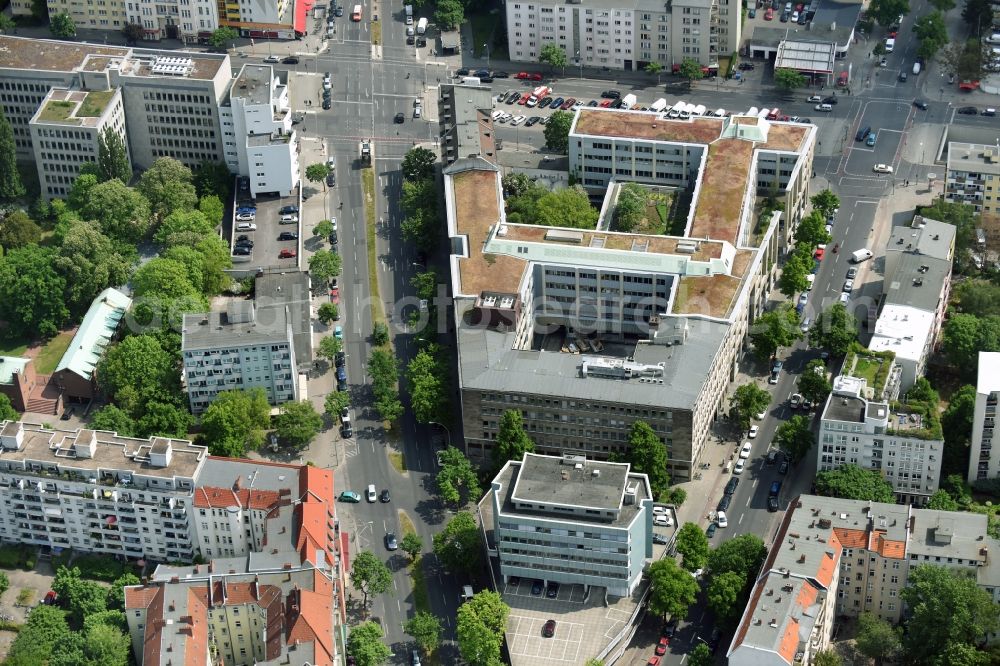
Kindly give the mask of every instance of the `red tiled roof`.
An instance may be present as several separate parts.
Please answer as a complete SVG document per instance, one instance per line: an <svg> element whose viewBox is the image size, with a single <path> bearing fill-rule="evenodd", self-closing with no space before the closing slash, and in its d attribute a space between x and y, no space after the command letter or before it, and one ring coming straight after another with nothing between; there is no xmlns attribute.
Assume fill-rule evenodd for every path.
<svg viewBox="0 0 1000 666"><path fill-rule="evenodd" d="M315 590L311 591L299 589L288 596L287 604L288 635L285 642L290 645L298 641L314 642L314 663L318 666L333 665L332 585L326 577L315 570L314 575Z"/></svg>
<svg viewBox="0 0 1000 666"><path fill-rule="evenodd" d="M832 530L844 548L850 549L859 548L867 548L868 544L867 534L866 530L853 529L841 527L836 527Z"/></svg>
<svg viewBox="0 0 1000 666"><path fill-rule="evenodd" d="M296 508L296 523L298 534L295 546L303 560L318 564L317 550L323 550L325 561L330 562L336 549L334 535L334 521L332 511L328 508L334 506L334 494L333 475L331 471L306 465L299 474L300 486L299 490L301 502Z"/></svg>
<svg viewBox="0 0 1000 666"><path fill-rule="evenodd" d="M778 649L778 653L788 664L792 664L799 644L799 631L800 631L798 619L794 617L789 617L783 632Z"/></svg>
<svg viewBox="0 0 1000 666"><path fill-rule="evenodd" d="M875 532L873 537L875 547L871 550L876 550L882 557L892 559L903 559L905 555L906 547L904 542L887 539L882 532Z"/></svg>
<svg viewBox="0 0 1000 666"><path fill-rule="evenodd" d="M225 488L204 486L195 489L194 506L201 508L226 508L232 506L238 506L258 510L269 509L278 503L279 495L276 491L242 488L235 490Z"/></svg>
<svg viewBox="0 0 1000 666"><path fill-rule="evenodd" d="M130 610L144 608L148 608L160 590L160 586L143 586L141 587L127 587L124 589L125 597L125 606L126 610Z"/></svg>

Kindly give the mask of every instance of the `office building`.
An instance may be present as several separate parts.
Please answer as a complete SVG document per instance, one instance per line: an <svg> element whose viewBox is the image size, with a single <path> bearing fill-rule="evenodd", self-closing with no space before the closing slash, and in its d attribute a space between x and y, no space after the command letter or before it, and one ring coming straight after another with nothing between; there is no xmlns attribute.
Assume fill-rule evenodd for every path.
<svg viewBox="0 0 1000 666"><path fill-rule="evenodd" d="M492 524L483 527L492 531L492 543L504 581L515 576L571 585L583 585L588 595L591 587L605 588L607 594L620 597L628 596L640 582L646 559L652 557L653 500L647 476L630 470L630 464L593 461L575 456L558 457L526 454L522 461L509 461L493 480L490 493L484 500L492 505Z"/></svg>
<svg viewBox="0 0 1000 666"><path fill-rule="evenodd" d="M970 445L970 458L967 479L968 483L1000 478L1000 456L992 456L992 444L998 400L1000 396L1000 353L980 351L978 359L978 370L976 398Z"/></svg>
<svg viewBox="0 0 1000 666"><path fill-rule="evenodd" d="M479 156L496 165L496 142L491 114L494 102L491 87L457 84L442 84L439 88L438 108L444 162L449 165L461 157L472 157Z"/></svg>
<svg viewBox="0 0 1000 666"><path fill-rule="evenodd" d="M1000 542L987 535L987 515L922 509L907 506L804 495L795 499L786 513L772 547L756 581L726 657L730 666L787 666L811 663L816 653L828 649L837 616L855 617L866 611L894 624L902 619L904 606L900 592L907 586L911 568L921 565L943 566L970 573L981 587L998 600L1000 589L1000 570L993 556Z"/></svg>
<svg viewBox="0 0 1000 666"><path fill-rule="evenodd" d="M892 351L900 370L898 392L904 395L924 373L927 361L937 343L949 301L955 242L955 226L916 215L911 225L895 227L886 249L885 273L879 311L869 346L872 351Z"/></svg>
<svg viewBox="0 0 1000 666"><path fill-rule="evenodd" d="M586 3L551 0L522 1L505 4L510 57L513 62L538 62L544 45L554 44L562 48L570 66L601 68L629 71L643 71L647 64L655 62L668 71L679 66L686 59L692 59L709 69L718 70L720 56L728 57L741 47L741 4L733 0L681 0L667 4L639 0L624 7L605 1Z"/></svg>
<svg viewBox="0 0 1000 666"><path fill-rule="evenodd" d="M815 127L743 117L672 120L655 113L579 110L570 133L570 170L593 194L608 188L595 229L565 229L507 222L499 169L482 158L461 158L445 169L445 202L453 253L451 261L465 445L470 458L487 460L504 410L519 410L538 453L602 458L627 452L627 431L637 419L648 422L666 446L669 471L677 478L689 478L710 436L711 425L726 412L725 395L740 356L748 350L747 327L762 309L775 279L775 263L801 212L811 169ZM649 197L673 196L689 187L694 197L681 234L613 232L619 183L633 180L648 185ZM755 196L774 192L774 178L780 178L788 212L757 221L753 216ZM776 159L788 167L775 176L757 173ZM663 167L646 166L655 158Z"/></svg>
<svg viewBox="0 0 1000 666"><path fill-rule="evenodd" d="M956 142L949 142L947 149L947 171L945 185L945 199L958 203L965 203L973 206L977 213L1000 214L1000 189L993 186L1000 178L1000 147L992 144L979 144Z"/></svg>
<svg viewBox="0 0 1000 666"><path fill-rule="evenodd" d="M820 424L817 472L837 469L848 463L878 472L892 485L899 501L906 504L924 505L938 489L944 445L939 423L928 420L919 410L903 404L893 407L890 403L868 398L866 380L848 376L834 377L833 389L824 406Z"/></svg>

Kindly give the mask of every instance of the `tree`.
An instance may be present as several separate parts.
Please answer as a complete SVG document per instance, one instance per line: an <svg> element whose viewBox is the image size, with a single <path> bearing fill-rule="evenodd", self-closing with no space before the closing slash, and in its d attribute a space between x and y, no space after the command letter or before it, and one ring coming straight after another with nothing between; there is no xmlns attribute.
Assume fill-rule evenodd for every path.
<svg viewBox="0 0 1000 666"><path fill-rule="evenodd" d="M964 385L952 394L948 405L941 417L941 424L944 437L944 449L942 459L942 476L952 473L964 473L967 467L967 448L970 441L974 416L976 397L976 387L972 385Z"/></svg>
<svg viewBox="0 0 1000 666"><path fill-rule="evenodd" d="M862 500L891 503L895 501L893 490L891 484L884 480L878 471L864 469L854 464L846 464L834 470L822 471L817 474L815 483L817 494L848 499Z"/></svg>
<svg viewBox="0 0 1000 666"><path fill-rule="evenodd" d="M189 210L195 208L198 202L197 195L193 182L193 174L189 168L175 159L168 157L160 157L142 174L137 187L149 202L152 211L161 220L176 210Z"/></svg>
<svg viewBox="0 0 1000 666"><path fill-rule="evenodd" d="M510 608L504 603L500 593L485 590L478 593L459 607L456 624L456 631L460 651L464 660L472 666L492 666L500 664L500 649Z"/></svg>
<svg viewBox="0 0 1000 666"><path fill-rule="evenodd" d="M185 264L175 259L162 257L158 257L151 260L138 269L132 279L133 291L137 296L156 295L172 298L176 298L199 293L199 289L192 281L192 275Z"/></svg>
<svg viewBox="0 0 1000 666"><path fill-rule="evenodd" d="M993 12L990 0L966 0L964 8L962 13L962 17L968 26L971 33L978 34L985 30L989 30L992 24L993 16Z"/></svg>
<svg viewBox="0 0 1000 666"><path fill-rule="evenodd" d="M523 422L520 412L516 410L506 410L501 416L497 438L493 450L494 466L498 469L507 462L512 460L521 461L526 453L534 452L535 448L534 444L525 431Z"/></svg>
<svg viewBox="0 0 1000 666"><path fill-rule="evenodd" d="M54 336L67 320L69 312L64 302L66 287L65 279L54 268L55 250L34 245L13 249L0 259L0 319L6 322L8 336L47 337Z"/></svg>
<svg viewBox="0 0 1000 666"><path fill-rule="evenodd" d="M551 150L564 154L568 153L568 135L572 125L573 117L569 112L559 110L553 113L550 117L544 128L543 133L545 138L546 144Z"/></svg>
<svg viewBox="0 0 1000 666"><path fill-rule="evenodd" d="M939 489L932 495L927 504L927 508L945 511L958 511L962 509L958 504L945 489Z"/></svg>
<svg viewBox="0 0 1000 666"><path fill-rule="evenodd" d="M336 355L342 351L343 346L341 341L334 336L326 336L321 339L318 349L317 355L330 361L331 363L335 361Z"/></svg>
<svg viewBox="0 0 1000 666"><path fill-rule="evenodd" d="M133 572L125 572L112 582L111 586L107 593L107 605L109 609L123 610L125 605L124 592L124 587L138 585L142 582Z"/></svg>
<svg viewBox="0 0 1000 666"><path fill-rule="evenodd" d="M419 535L414 532L407 532L404 536L400 543L400 548L410 556L411 560L416 560L423 548L423 542Z"/></svg>
<svg viewBox="0 0 1000 666"><path fill-rule="evenodd" d="M76 26L71 16L66 12L61 12L50 18L50 30L53 36L62 39L68 39L76 36Z"/></svg>
<svg viewBox="0 0 1000 666"><path fill-rule="evenodd" d="M917 663L953 663L935 660L947 652L951 643L977 645L983 637L1000 629L1000 606L996 605L987 592L979 587L973 573L934 565L923 564L910 569L908 585L899 592L911 613L903 640L905 652Z"/></svg>
<svg viewBox="0 0 1000 666"><path fill-rule="evenodd" d="M975 374L979 351L1000 351L1000 316L979 317L955 312L947 319L943 328L942 342L945 355L963 377L970 378Z"/></svg>
<svg viewBox="0 0 1000 666"><path fill-rule="evenodd" d="M944 13L954 8L955 6L955 0L930 0L930 4L935 7L938 11Z"/></svg>
<svg viewBox="0 0 1000 666"><path fill-rule="evenodd" d="M89 625L81 632L71 634L64 640L53 646L51 657L48 662L48 666L127 666L131 644L128 635L115 626L100 623Z"/></svg>
<svg viewBox="0 0 1000 666"><path fill-rule="evenodd" d="M909 13L909 5L908 0L872 0L869 6L868 14L877 21L880 26L887 27L896 23L898 18Z"/></svg>
<svg viewBox="0 0 1000 666"><path fill-rule="evenodd" d="M416 644L425 652L431 652L438 647L442 629L440 620L429 612L419 611L404 624L404 631L415 639Z"/></svg>
<svg viewBox="0 0 1000 666"><path fill-rule="evenodd" d="M328 302L323 302L317 310L317 318L324 324L328 326L333 322L339 319L339 310L336 304Z"/></svg>
<svg viewBox="0 0 1000 666"><path fill-rule="evenodd" d="M642 186L636 183L626 183L621 188L614 209L614 217L613 224L615 230L623 232L631 232L643 218L645 214L647 201L645 190Z"/></svg>
<svg viewBox="0 0 1000 666"><path fill-rule="evenodd" d="M363 606L367 610L369 598L386 592L392 585L392 575L387 566L379 558L369 551L362 551L355 558L351 566L350 578L352 586L364 595Z"/></svg>
<svg viewBox="0 0 1000 666"><path fill-rule="evenodd" d="M274 423L278 437L285 443L297 449L304 449L315 436L323 426L322 416L317 412L310 401L303 400L296 402L290 402L283 405L281 412L275 419Z"/></svg>
<svg viewBox="0 0 1000 666"><path fill-rule="evenodd" d="M952 298L951 307L956 311L981 317L990 315L1000 311L1000 285L996 285L984 280L970 279L955 285L952 291Z"/></svg>
<svg viewBox="0 0 1000 666"><path fill-rule="evenodd" d="M767 553L767 550L761 538L753 534L746 533L724 542L709 553L708 562L708 569L714 577L726 572L734 572L755 579Z"/></svg>
<svg viewBox="0 0 1000 666"><path fill-rule="evenodd" d="M338 253L327 250L318 250L308 259L309 271L312 278L317 281L323 283L328 283L330 279L340 276L341 270L341 259Z"/></svg>
<svg viewBox="0 0 1000 666"><path fill-rule="evenodd" d="M830 234L826 230L826 220L820 211L815 210L803 218L795 232L794 237L796 244L808 246L810 249L815 247L820 244L829 243L832 239Z"/></svg>
<svg viewBox="0 0 1000 666"><path fill-rule="evenodd" d="M128 183L132 175L131 165L123 138L116 133L111 127L106 127L98 138L98 161L100 180L105 181L117 179L124 183Z"/></svg>
<svg viewBox="0 0 1000 666"><path fill-rule="evenodd" d="M454 447L449 447L440 453L441 466L435 480L438 493L445 504L457 505L471 499L479 494L480 490L477 474L467 457Z"/></svg>
<svg viewBox="0 0 1000 666"><path fill-rule="evenodd" d="M715 662L710 650L705 643L699 642L688 654L688 666L710 666Z"/></svg>
<svg viewBox="0 0 1000 666"><path fill-rule="evenodd" d="M809 285L807 277L813 268L813 260L811 254L811 248L807 246L799 246L790 256L783 267L778 282L779 289L787 298L791 298L797 293L805 291Z"/></svg>
<svg viewBox="0 0 1000 666"><path fill-rule="evenodd" d="M684 488L678 486L668 490L659 496L659 502L667 504L671 504L677 507L681 507L686 500L687 494Z"/></svg>
<svg viewBox="0 0 1000 666"><path fill-rule="evenodd" d="M844 303L836 302L820 313L809 331L809 341L812 346L826 349L834 356L840 357L845 355L857 338L857 322L854 316L849 313Z"/></svg>
<svg viewBox="0 0 1000 666"><path fill-rule="evenodd" d="M128 46L135 46L141 38L142 39L144 34L142 25L137 23L131 23L131 22L124 25L121 32Z"/></svg>
<svg viewBox="0 0 1000 666"><path fill-rule="evenodd" d="M443 30L453 30L463 23L465 19L463 6L459 0L438 0L437 7L434 16L435 23Z"/></svg>
<svg viewBox="0 0 1000 666"><path fill-rule="evenodd" d="M648 602L648 607L650 611L661 617L669 615L673 618L679 620L685 617L689 607L695 603L699 589L698 584L694 577L684 570L671 557L655 561L649 568L649 575L651 590Z"/></svg>
<svg viewBox="0 0 1000 666"><path fill-rule="evenodd" d="M821 405L832 390L832 385L827 376L824 362L820 359L815 359L808 363L805 370L798 379L798 391L803 397L817 405Z"/></svg>
<svg viewBox="0 0 1000 666"><path fill-rule="evenodd" d="M628 450L625 457L631 464L633 472L644 473L648 476L653 495L658 496L669 488L670 479L667 470L667 458L665 444L648 423L637 419L631 426L627 436Z"/></svg>
<svg viewBox="0 0 1000 666"><path fill-rule="evenodd" d="M784 90L789 91L804 87L807 83L807 78L797 70L785 68L777 68L774 73L774 82L777 87Z"/></svg>
<svg viewBox="0 0 1000 666"><path fill-rule="evenodd" d="M24 195L25 191L17 165L16 158L16 148L12 128L5 114L0 108L0 200L13 201Z"/></svg>
<svg viewBox="0 0 1000 666"><path fill-rule="evenodd" d="M137 429L135 421L129 414L115 405L108 405L93 413L87 427L96 430L100 430L114 432L123 437L131 437L135 436Z"/></svg>
<svg viewBox="0 0 1000 666"><path fill-rule="evenodd" d="M213 232L217 224L212 222L201 210L179 210L172 213L162 220L154 235L154 239L159 243L168 247L181 244L193 246L205 236Z"/></svg>
<svg viewBox="0 0 1000 666"><path fill-rule="evenodd" d="M810 197L810 202L814 210L819 210L825 219L832 215L839 209L840 205L839 197L827 188Z"/></svg>
<svg viewBox="0 0 1000 666"><path fill-rule="evenodd" d="M368 372L372 379L372 387L376 400L375 407L384 421L393 421L402 415L403 409L400 400L397 386L398 370L398 363L389 350L381 348L375 348L370 354L368 364Z"/></svg>
<svg viewBox="0 0 1000 666"><path fill-rule="evenodd" d="M185 438L192 423L192 418L186 407L182 407L174 403L158 402L146 402L142 409L142 413L136 422L136 436L143 438L158 436L177 438Z"/></svg>
<svg viewBox="0 0 1000 666"><path fill-rule="evenodd" d="M330 173L330 169L327 163L323 162L308 165L305 172L307 180L314 183L323 183L324 192L326 189L325 180Z"/></svg>
<svg viewBox="0 0 1000 666"><path fill-rule="evenodd" d="M14 421L19 420L19 414L13 407L9 397L5 394L0 394L0 421L9 420Z"/></svg>
<svg viewBox="0 0 1000 666"><path fill-rule="evenodd" d="M220 200L228 200L232 193L234 176L224 162L212 160L203 160L193 173L193 183L200 200L210 197L215 197Z"/></svg>
<svg viewBox="0 0 1000 666"><path fill-rule="evenodd" d="M383 346L387 344L389 340L389 333L388 326L382 322L378 322L373 325L372 340L372 344L375 346Z"/></svg>
<svg viewBox="0 0 1000 666"><path fill-rule="evenodd" d="M18 633L4 662L9 666L34 666L47 663L54 646L66 640L72 635L66 620L65 613L61 608L45 605L37 605L30 611L27 621Z"/></svg>
<svg viewBox="0 0 1000 666"><path fill-rule="evenodd" d="M943 47L948 44L949 40L943 14L939 11L934 11L917 19L912 28L919 41L917 52L919 56L929 60Z"/></svg>
<svg viewBox="0 0 1000 666"><path fill-rule="evenodd" d="M349 407L350 403L350 395L346 392L334 391L327 394L324 400L324 412L334 418L338 418L344 408Z"/></svg>
<svg viewBox="0 0 1000 666"><path fill-rule="evenodd" d="M432 178L434 174L434 165L437 160L437 156L430 150L421 146L417 146L407 151L400 166L404 178L410 180L423 180Z"/></svg>
<svg viewBox="0 0 1000 666"><path fill-rule="evenodd" d="M5 251L38 242L41 237L42 230L23 210L15 210L0 219L0 245Z"/></svg>
<svg viewBox="0 0 1000 666"><path fill-rule="evenodd" d="M763 360L773 358L780 347L789 346L801 337L797 315L790 304L784 304L763 313L750 325L749 336L757 357Z"/></svg>
<svg viewBox="0 0 1000 666"><path fill-rule="evenodd" d="M407 366L406 375L411 406L415 420L419 423L440 422L449 420L450 414L448 374L446 365L441 357L440 351L435 344L432 349L422 349L413 357Z"/></svg>
<svg viewBox="0 0 1000 666"><path fill-rule="evenodd" d="M538 58L539 62L547 64L554 70L561 67L564 71L568 61L565 50L560 46L554 43L545 43L540 49Z"/></svg>
<svg viewBox="0 0 1000 666"><path fill-rule="evenodd" d="M456 514L447 524L443 530L433 536L433 552L443 567L454 573L471 573L480 569L482 565L482 546L480 529L471 513L463 511Z"/></svg>
<svg viewBox="0 0 1000 666"><path fill-rule="evenodd" d="M706 565L709 551L708 540L702 528L695 523L686 522L678 531L675 537L676 549L683 557L683 568L689 571L695 571L702 568Z"/></svg>
<svg viewBox="0 0 1000 666"><path fill-rule="evenodd" d="M413 287L418 298L422 299L426 299L430 301L434 299L439 282L437 273L432 269L415 274L411 279L409 284Z"/></svg>
<svg viewBox="0 0 1000 666"><path fill-rule="evenodd" d="M133 245L139 241L149 229L151 212L148 200L138 191L128 187L119 180L115 179L95 184L88 189L80 214L83 218L93 220L99 225L101 231L113 241Z"/></svg>
<svg viewBox="0 0 1000 666"><path fill-rule="evenodd" d="M689 86L696 80L701 80L704 76L704 72L701 64L696 60L689 58L685 58L680 65L678 73L684 78L687 79Z"/></svg>
<svg viewBox="0 0 1000 666"><path fill-rule="evenodd" d="M831 650L823 650L815 654L812 661L813 666L842 666L842 660L838 653Z"/></svg>
<svg viewBox="0 0 1000 666"><path fill-rule="evenodd" d="M657 76L657 84L661 83L660 82L660 76L663 70L663 66L661 63L654 61L647 63L644 69L645 69L646 73Z"/></svg>
<svg viewBox="0 0 1000 666"><path fill-rule="evenodd" d="M808 416L795 415L780 424L776 430L775 443L795 461L801 460L815 444L815 438L810 429Z"/></svg>
<svg viewBox="0 0 1000 666"><path fill-rule="evenodd" d="M58 595L62 603L69 611L70 624L75 627L80 627L87 616L107 610L107 590L96 582L83 580L78 567L68 568L60 565L51 586Z"/></svg>
<svg viewBox="0 0 1000 666"><path fill-rule="evenodd" d="M404 180L402 189L401 204L403 211L408 215L420 214L432 218L436 217L437 202L437 190L433 179L423 179L419 180Z"/></svg>
<svg viewBox="0 0 1000 666"><path fill-rule="evenodd" d="M201 431L204 441L213 455L238 458L244 456L247 450L255 450L263 443L265 430L270 427L270 407L266 393L262 387L254 387L249 389L225 391L219 393L205 411L201 418Z"/></svg>
<svg viewBox="0 0 1000 666"><path fill-rule="evenodd" d="M731 417L737 421L742 431L748 431L752 420L758 415L765 412L770 404L771 397L770 393L753 383L749 383L738 386L730 400Z"/></svg>
<svg viewBox="0 0 1000 666"><path fill-rule="evenodd" d="M740 602L747 580L747 575L735 572L727 571L720 574L711 576L706 593L708 605L718 621L726 623L730 622L743 610L743 606Z"/></svg>
<svg viewBox="0 0 1000 666"><path fill-rule="evenodd" d="M54 268L65 280L65 299L72 315L79 316L85 312L99 293L108 287L122 285L127 282L132 269L133 257L123 254L124 248L114 243L95 226L88 222L75 221L70 223L53 261Z"/></svg>
<svg viewBox="0 0 1000 666"><path fill-rule="evenodd" d="M141 412L145 403L169 401L176 403L182 402L176 357L163 347L159 339L153 335L145 334L127 337L107 350L103 359L98 363L96 371L98 384L105 395L133 417Z"/></svg>
<svg viewBox="0 0 1000 666"><path fill-rule="evenodd" d="M504 192L505 201L511 197L515 197L520 196L532 188L536 186L536 182L526 174L519 172L510 172L502 177L502 188Z"/></svg>
<svg viewBox="0 0 1000 666"><path fill-rule="evenodd" d="M230 27L220 27L212 32L208 39L208 43L212 50L219 51L225 51L229 45L233 44L239 36L238 32L234 29Z"/></svg>
<svg viewBox="0 0 1000 666"><path fill-rule="evenodd" d="M598 213L591 205L587 194L580 186L575 186L556 190L546 194L537 201L537 225L589 229L595 229Z"/></svg>
<svg viewBox="0 0 1000 666"><path fill-rule="evenodd" d="M382 666L392 655L391 650L382 642L383 634L381 627L376 622L367 621L351 629L347 641L347 651L356 661L357 666Z"/></svg>

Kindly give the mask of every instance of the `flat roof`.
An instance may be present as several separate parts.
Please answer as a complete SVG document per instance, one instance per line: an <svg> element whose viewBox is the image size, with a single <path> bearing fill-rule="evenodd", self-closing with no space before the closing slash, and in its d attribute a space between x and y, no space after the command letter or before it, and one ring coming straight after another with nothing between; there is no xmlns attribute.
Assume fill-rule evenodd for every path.
<svg viewBox="0 0 1000 666"><path fill-rule="evenodd" d="M491 112L493 107L492 88L483 86L451 84L441 86L441 94L451 102L453 123L448 133L453 139L455 144L456 158L478 155L492 162L497 160Z"/></svg>
<svg viewBox="0 0 1000 666"><path fill-rule="evenodd" d="M308 273L296 270L286 270L277 272L265 272L258 274L255 283L255 306L259 318L271 317L277 321L279 314L270 314L270 310L283 310L291 327L296 363L300 368L311 366L313 359L311 310L311 285Z"/></svg>
<svg viewBox="0 0 1000 666"><path fill-rule="evenodd" d="M80 127L97 128L105 112L112 104L116 89L98 91L70 90L63 88L51 88L31 120L35 124L56 124Z"/></svg>
<svg viewBox="0 0 1000 666"><path fill-rule="evenodd" d="M233 321L230 312L189 313L183 316L182 350L233 348L255 345L287 342L287 320L283 309L274 308L265 315L257 313L247 321Z"/></svg>
<svg viewBox="0 0 1000 666"><path fill-rule="evenodd" d="M775 69L786 68L804 72L827 73L832 73L834 69L835 55L834 43L826 42L800 41L794 40L784 40L779 44L775 64Z"/></svg>
<svg viewBox="0 0 1000 666"><path fill-rule="evenodd" d="M891 275L887 275L883 288L886 304L905 306L933 312L937 310L940 305L942 291L951 274L951 262L911 253L905 251L894 264L895 269Z"/></svg>
<svg viewBox="0 0 1000 666"><path fill-rule="evenodd" d="M621 507L630 468L629 464L595 461L576 456L558 457L527 453L524 457L511 496L516 502L528 502L617 511Z"/></svg>
<svg viewBox="0 0 1000 666"><path fill-rule="evenodd" d="M0 384L13 384L14 373L23 373L25 368L31 359L20 357L0 356Z"/></svg>
<svg viewBox="0 0 1000 666"><path fill-rule="evenodd" d="M926 342L933 330L935 319L935 312L904 305L887 304L883 308L876 322L874 333L868 347L872 351L893 351L897 359L920 360L926 346Z"/></svg>
<svg viewBox="0 0 1000 666"><path fill-rule="evenodd" d="M1000 391L1000 352L991 352L979 351L978 358L977 393L986 395L996 391Z"/></svg>
<svg viewBox="0 0 1000 666"><path fill-rule="evenodd" d="M747 195L747 185L751 177L750 168L755 144L739 139L720 139L709 145L695 206L689 234L692 238L706 238L724 240L734 245L738 244L737 236L742 212Z"/></svg>
<svg viewBox="0 0 1000 666"><path fill-rule="evenodd" d="M910 225L894 226L887 247L887 254L895 252L910 253L926 257L950 262L953 257L954 244L956 229L953 225L930 218L916 215Z"/></svg>
<svg viewBox="0 0 1000 666"><path fill-rule="evenodd" d="M273 69L270 65L260 64L245 64L242 68L234 81L230 90L230 96L243 99L246 104L260 105L270 104L272 96L271 86L273 79Z"/></svg>
<svg viewBox="0 0 1000 666"><path fill-rule="evenodd" d="M947 169L956 171L986 173L995 175L1000 173L1000 149L997 145L954 142L949 142L947 153Z"/></svg>
<svg viewBox="0 0 1000 666"><path fill-rule="evenodd" d="M831 394L826 404L822 417L823 420L829 420L845 422L864 423L866 410L866 401L857 397L853 397Z"/></svg>

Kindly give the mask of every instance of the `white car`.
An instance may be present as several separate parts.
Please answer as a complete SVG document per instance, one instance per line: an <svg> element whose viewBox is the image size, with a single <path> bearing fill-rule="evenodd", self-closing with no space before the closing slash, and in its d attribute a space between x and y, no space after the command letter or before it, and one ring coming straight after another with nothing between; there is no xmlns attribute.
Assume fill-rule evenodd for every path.
<svg viewBox="0 0 1000 666"><path fill-rule="evenodd" d="M716 521L720 529L721 528L726 528L728 525L728 520L724 511L719 511L717 514Z"/></svg>
<svg viewBox="0 0 1000 666"><path fill-rule="evenodd" d="M885 164L876 164L873 168L874 172L878 173L893 174L893 167Z"/></svg>
<svg viewBox="0 0 1000 666"><path fill-rule="evenodd" d="M742 474L745 468L745 459L739 459L734 466L733 470L733 474L737 475Z"/></svg>
<svg viewBox="0 0 1000 666"><path fill-rule="evenodd" d="M653 521L655 525L668 527L673 526L673 522L672 517L668 514L661 514L659 515L654 515Z"/></svg>
<svg viewBox="0 0 1000 666"><path fill-rule="evenodd" d="M236 231L256 231L257 229L256 224L249 222L241 222L236 225Z"/></svg>
<svg viewBox="0 0 1000 666"><path fill-rule="evenodd" d="M853 291L854 286L854 282L851 278L845 281L843 286L842 291L849 294Z"/></svg>
<svg viewBox="0 0 1000 666"><path fill-rule="evenodd" d="M827 234L832 235L833 225L831 224L826 224L825 226L825 230Z"/></svg>
<svg viewBox="0 0 1000 666"><path fill-rule="evenodd" d="M752 439L757 437L759 430L759 426L755 425L751 425L749 430L749 434L748 436Z"/></svg>
<svg viewBox="0 0 1000 666"><path fill-rule="evenodd" d="M505 112L499 109L494 111L491 115L492 119L494 120L498 120Z"/></svg>
<svg viewBox="0 0 1000 666"><path fill-rule="evenodd" d="M516 126L521 124L526 121L526 116L522 115L514 116L510 121L511 125Z"/></svg>
<svg viewBox="0 0 1000 666"><path fill-rule="evenodd" d="M822 101L822 96L818 95L814 95L809 97L806 101L810 103L817 103Z"/></svg>
<svg viewBox="0 0 1000 666"><path fill-rule="evenodd" d="M654 515L669 515L669 509L664 506L654 506L652 510Z"/></svg>
<svg viewBox="0 0 1000 666"><path fill-rule="evenodd" d="M748 441L744 443L744 444L740 452L739 457L742 459L748 459L751 454L752 443Z"/></svg>
<svg viewBox="0 0 1000 666"><path fill-rule="evenodd" d="M755 419L758 420L763 420L766 416L766 410L762 411L755 415Z"/></svg>
<svg viewBox="0 0 1000 666"><path fill-rule="evenodd" d="M264 58L263 62L268 63L280 63L280 59L278 56L274 55L270 55L265 58Z"/></svg>
<svg viewBox="0 0 1000 666"><path fill-rule="evenodd" d="M420 118L422 114L422 107L420 106L416 106L413 111L413 117L416 118Z"/></svg>
<svg viewBox="0 0 1000 666"><path fill-rule="evenodd" d="M235 218L237 222L250 222L255 220L255 214L251 213L238 213Z"/></svg>
<svg viewBox="0 0 1000 666"><path fill-rule="evenodd" d="M842 291L839 298L839 302L845 305L847 305L849 301L850 294L843 292Z"/></svg>

